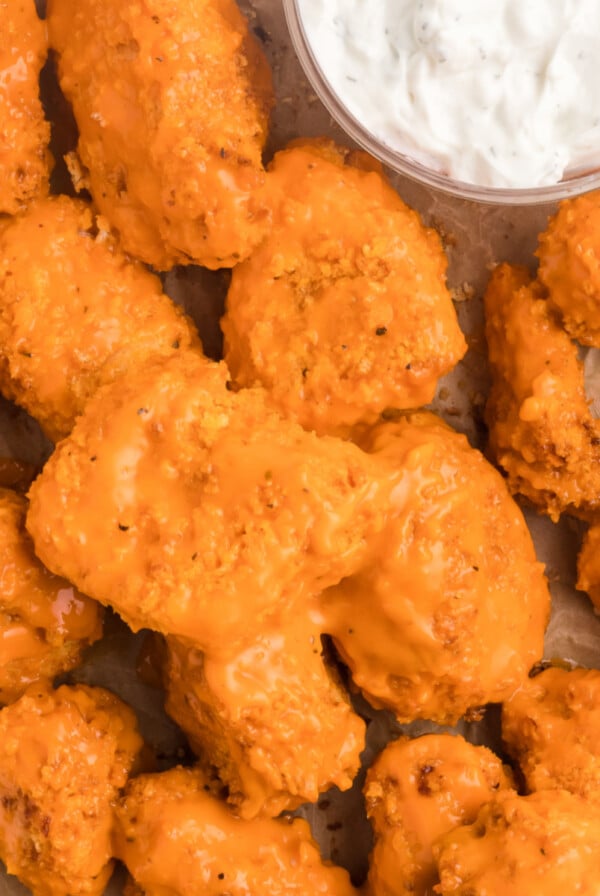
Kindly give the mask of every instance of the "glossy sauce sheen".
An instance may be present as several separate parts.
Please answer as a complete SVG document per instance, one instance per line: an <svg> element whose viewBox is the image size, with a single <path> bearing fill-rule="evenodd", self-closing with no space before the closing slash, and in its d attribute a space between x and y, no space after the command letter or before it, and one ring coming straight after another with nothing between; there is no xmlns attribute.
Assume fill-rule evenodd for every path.
<svg viewBox="0 0 600 896"><path fill-rule="evenodd" d="M328 82L350 112L366 129L389 146L459 180L490 187L534 187L558 182L565 172L596 167L600 159L600 112L597 99L597 68L600 7L595 0L549 0L486 2L473 0L382 0L374 5L366 0L297 0L308 41Z"/></svg>

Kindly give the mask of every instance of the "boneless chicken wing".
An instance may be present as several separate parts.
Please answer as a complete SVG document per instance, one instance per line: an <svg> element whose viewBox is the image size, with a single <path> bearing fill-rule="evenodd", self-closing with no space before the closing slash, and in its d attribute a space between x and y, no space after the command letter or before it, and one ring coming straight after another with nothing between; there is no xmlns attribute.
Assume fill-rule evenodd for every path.
<svg viewBox="0 0 600 896"><path fill-rule="evenodd" d="M473 822L482 806L498 792L513 785L511 773L492 752L484 747L471 745L459 735L431 734L411 739L403 738L389 744L377 758L368 772L364 789L367 812L373 826L375 841L370 857L367 890L368 896L432 896L438 877L433 854L433 845L437 838L459 826Z"/></svg>
<svg viewBox="0 0 600 896"><path fill-rule="evenodd" d="M600 802L600 670L548 668L524 684L502 708L502 736L509 754L519 764L529 790L534 791L551 788L561 788Z"/></svg>
<svg viewBox="0 0 600 896"><path fill-rule="evenodd" d="M102 628L102 609L100 605L81 594L68 582L45 569L34 554L30 537L25 529L26 498L0 487L0 568L2 572L2 585L0 593L0 705L17 699L32 681L52 678L59 673L72 669L79 663L83 649L101 636Z"/></svg>
<svg viewBox="0 0 600 896"><path fill-rule="evenodd" d="M229 659L209 657L175 639L168 639L167 692L166 710L186 733L195 752L215 768L227 789L229 802L242 817L252 817L260 813L275 816L285 809L293 809L303 802L316 801L319 795L334 785L344 790L350 787L360 765L360 754L364 746L365 723L353 712L334 666L323 657L319 627L301 605L282 618L268 623L254 642Z"/></svg>
<svg viewBox="0 0 600 896"><path fill-rule="evenodd" d="M210 896L283 896L317 894L324 896L352 896L355 892L345 871L323 862L306 821L296 818L242 820L234 815L228 807L205 791L202 775L198 771L176 768L157 775L143 775L132 781L117 814L115 853L125 864L142 892L149 896L161 896L167 892L175 896L195 896L200 893Z"/></svg>
<svg viewBox="0 0 600 896"><path fill-rule="evenodd" d="M594 191L562 202L556 214L551 217L545 231L540 235L537 253L539 261L538 277L547 289L549 302L560 314L563 326L570 336L587 345L600 346L600 191Z"/></svg>
<svg viewBox="0 0 600 896"><path fill-rule="evenodd" d="M35 416L51 439L57 440L69 433L87 401L102 383L115 379L150 355L166 355L191 346L202 349L193 325L162 291L159 279L125 255L88 203L63 196L47 198L30 206L26 213L12 220L0 232L0 390Z"/></svg>
<svg viewBox="0 0 600 896"><path fill-rule="evenodd" d="M261 390L229 391L227 369L189 350L139 367L124 379L102 388L86 407L70 437L61 442L32 487L28 525L40 557L54 572L59 570L86 593L114 607L133 628L149 627L182 637L201 649L227 653L249 643L262 629L269 615L302 595L311 596L357 567L364 555L369 533L382 524L382 499L371 459L355 445L333 439L319 439L271 411Z"/></svg>
<svg viewBox="0 0 600 896"><path fill-rule="evenodd" d="M523 494L538 508L556 519L564 510L585 517L593 516L600 507L600 421L593 419L585 392L583 366L577 355L577 351L546 298L544 289L523 269L502 265L495 269L485 294L486 332L492 376L492 384L486 411L490 434L490 449L497 463L506 471L511 491Z"/></svg>
<svg viewBox="0 0 600 896"><path fill-rule="evenodd" d="M458 362L467 349L445 281L446 259L437 233L423 226L416 212L407 207L365 154L352 153L325 141L299 142L276 155L268 174L268 197L273 223L268 236L244 263L234 268L224 320L225 357L238 387L261 383L283 414L318 432L345 434L358 421L371 423L388 407L415 408L432 400L438 379Z"/></svg>
<svg viewBox="0 0 600 896"><path fill-rule="evenodd" d="M597 896L600 859L597 846L600 835L600 811L581 798L563 790L549 790L522 797L511 791L504 791L485 804L473 824L460 827L442 837L433 848L441 880L435 891L441 896L542 896L562 896L566 893L576 893L582 896Z"/></svg>
<svg viewBox="0 0 600 896"><path fill-rule="evenodd" d="M0 711L0 857L10 873L17 875L35 896L101 896L113 870L111 836L114 804L138 758L142 745L133 712L109 692L99 688L61 686L55 692L47 686L32 685L18 701Z"/></svg>
<svg viewBox="0 0 600 896"><path fill-rule="evenodd" d="M467 441L431 413L418 412L378 426L362 442L382 471L387 467L392 485L388 520L379 537L372 539L370 561L323 595L326 632L331 634L355 681L372 705L392 709L403 723L419 717L451 724L467 711L481 705L506 699L525 679L532 665L541 658L550 602L548 587L524 520L498 472Z"/></svg>
<svg viewBox="0 0 600 896"><path fill-rule="evenodd" d="M0 213L15 214L33 199L48 193L49 161L48 144L50 136L50 125L45 119L39 96L38 78L47 55L47 40L45 24L38 18L34 0L12 0L0 4L0 134Z"/></svg>
<svg viewBox="0 0 600 896"><path fill-rule="evenodd" d="M234 0L150 0L144 3L120 3L115 0L48 0L48 23L51 45L57 52L60 84L71 103L79 129L78 153L86 182L98 207L119 233L126 251L159 269L195 262L212 268L230 266L247 255L264 234L268 220L261 196L264 177L261 156L272 99L271 75L265 58Z"/></svg>

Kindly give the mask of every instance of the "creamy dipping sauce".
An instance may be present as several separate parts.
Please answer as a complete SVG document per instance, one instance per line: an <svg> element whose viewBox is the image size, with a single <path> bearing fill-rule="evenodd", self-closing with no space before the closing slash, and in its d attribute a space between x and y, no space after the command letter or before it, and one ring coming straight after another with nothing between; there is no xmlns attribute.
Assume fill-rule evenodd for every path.
<svg viewBox="0 0 600 896"><path fill-rule="evenodd" d="M378 140L397 151L458 180L487 187L531 187L555 184L567 175L600 167L600 0L325 0L297 0L301 21L314 56L331 87L351 115Z"/></svg>

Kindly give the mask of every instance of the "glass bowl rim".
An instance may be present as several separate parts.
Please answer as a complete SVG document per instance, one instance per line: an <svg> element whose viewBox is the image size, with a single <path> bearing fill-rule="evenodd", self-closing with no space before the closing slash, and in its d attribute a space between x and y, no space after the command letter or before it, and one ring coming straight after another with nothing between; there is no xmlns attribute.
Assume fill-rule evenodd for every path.
<svg viewBox="0 0 600 896"><path fill-rule="evenodd" d="M299 0L281 0L292 44L303 70L316 94L332 117L356 144L376 158L393 171L420 183L459 198L484 203L500 205L536 205L550 203L587 192L600 187L600 170L567 178L555 184L529 188L486 187L453 179L393 149L372 135L345 106L326 78L313 51L301 19Z"/></svg>

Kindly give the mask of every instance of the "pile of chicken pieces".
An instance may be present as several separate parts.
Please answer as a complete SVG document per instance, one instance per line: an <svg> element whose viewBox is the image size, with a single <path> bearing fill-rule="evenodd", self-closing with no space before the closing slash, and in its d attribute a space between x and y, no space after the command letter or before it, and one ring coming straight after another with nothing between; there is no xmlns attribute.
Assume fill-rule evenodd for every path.
<svg viewBox="0 0 600 896"><path fill-rule="evenodd" d="M0 146L0 392L36 419L55 448L29 488L25 474L0 491L1 568L0 615L0 859L37 896L101 896L118 859L128 868L130 896L272 896L313 893L349 896L357 891L345 870L323 861L307 823L291 813L334 786L347 790L360 770L366 727L354 696L406 723L423 718L447 727L502 703L503 758L447 732L391 742L368 770L363 794L375 837L364 890L369 896L600 893L600 671L543 667L544 634L550 611L549 589L515 494L554 519L566 512L591 523L580 555L579 584L600 607L600 426L589 409L576 345L600 345L600 195L565 201L540 238L538 275L502 264L494 271L485 298L492 387L487 412L492 462L426 407L467 348L446 283L446 259L440 238L400 199L373 158L322 139L297 139L263 165L273 93L268 60L233 0L49 1L45 20L38 19L33 0L11 0L0 11ZM101 636L104 607L116 612L133 631L153 631L168 713L184 732L197 760L162 772L139 734L134 711L103 687L60 683ZM164 293L159 275L178 264L230 270L222 361L207 358L194 322ZM50 133L39 98L38 78L50 49L78 128L78 147L66 158L77 195L51 192Z"/></svg>

